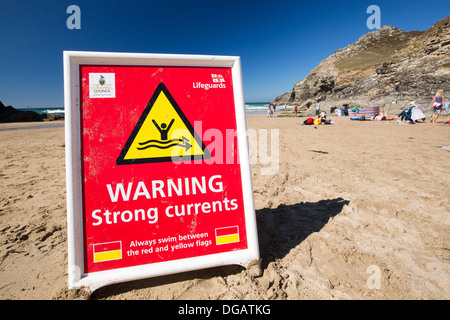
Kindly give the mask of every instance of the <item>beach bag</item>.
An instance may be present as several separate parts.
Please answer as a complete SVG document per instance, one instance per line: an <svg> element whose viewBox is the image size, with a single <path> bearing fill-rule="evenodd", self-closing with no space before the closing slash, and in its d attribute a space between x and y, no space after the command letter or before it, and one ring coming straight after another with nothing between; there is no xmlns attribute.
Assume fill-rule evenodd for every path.
<svg viewBox="0 0 450 320"><path fill-rule="evenodd" d="M314 125L321 125L322 124L322 120L320 118L315 120L314 121Z"/></svg>
<svg viewBox="0 0 450 320"><path fill-rule="evenodd" d="M314 119L313 118L309 118L305 120L303 124L306 125L312 125L314 123Z"/></svg>

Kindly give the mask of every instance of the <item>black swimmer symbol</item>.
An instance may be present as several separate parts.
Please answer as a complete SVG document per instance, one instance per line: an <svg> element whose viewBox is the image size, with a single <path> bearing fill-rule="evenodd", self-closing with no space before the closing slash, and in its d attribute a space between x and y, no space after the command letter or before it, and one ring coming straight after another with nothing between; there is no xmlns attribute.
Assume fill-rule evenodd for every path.
<svg viewBox="0 0 450 320"><path fill-rule="evenodd" d="M159 131L161 136L161 140L164 141L168 140L168 132L173 124L174 120L175 119L172 119L168 126L164 123L161 124L161 128L153 118L152 121L153 123ZM167 126L167 130L166 128Z"/></svg>

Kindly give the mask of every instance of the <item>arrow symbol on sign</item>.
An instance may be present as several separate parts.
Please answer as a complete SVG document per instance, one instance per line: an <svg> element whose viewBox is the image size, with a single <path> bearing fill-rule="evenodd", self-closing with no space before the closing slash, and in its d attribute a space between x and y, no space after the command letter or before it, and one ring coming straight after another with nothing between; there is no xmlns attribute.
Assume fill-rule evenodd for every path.
<svg viewBox="0 0 450 320"><path fill-rule="evenodd" d="M181 145L179 144L181 147L185 148L185 151L188 151L192 146L189 142L189 141L186 137L182 136L183 137L179 139L183 142L182 143Z"/></svg>

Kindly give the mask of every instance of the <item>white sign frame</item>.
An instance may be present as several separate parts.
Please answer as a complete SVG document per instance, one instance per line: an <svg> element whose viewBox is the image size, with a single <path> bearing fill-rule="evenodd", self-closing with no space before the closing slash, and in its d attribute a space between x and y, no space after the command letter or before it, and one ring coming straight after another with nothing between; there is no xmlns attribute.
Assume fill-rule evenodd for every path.
<svg viewBox="0 0 450 320"><path fill-rule="evenodd" d="M256 268L252 273L257 275L261 273L256 218L254 206L246 123L244 107L245 108L240 57L228 56L184 55L94 52L64 51L64 88L65 122L66 171L67 203L68 253L68 283L69 289L85 287L92 291L104 286L116 283L227 265L241 265L247 268ZM233 83L234 98L236 117L239 161L241 168L241 175L248 244L248 249L177 260L91 273L84 273L83 195L82 195L80 111L80 65L178 66L199 67L224 67L231 68Z"/></svg>

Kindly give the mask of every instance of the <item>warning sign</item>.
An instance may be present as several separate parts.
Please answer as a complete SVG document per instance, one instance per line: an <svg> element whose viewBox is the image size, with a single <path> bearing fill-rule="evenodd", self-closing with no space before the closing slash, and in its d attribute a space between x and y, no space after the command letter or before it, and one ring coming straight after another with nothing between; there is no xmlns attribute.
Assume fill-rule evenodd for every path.
<svg viewBox="0 0 450 320"><path fill-rule="evenodd" d="M164 84L160 83L156 89L151 99L140 118L117 160L117 165L144 163L167 162L173 161L201 159L209 159L211 155L189 121L184 114Z"/></svg>
<svg viewBox="0 0 450 320"><path fill-rule="evenodd" d="M65 54L66 131L69 265L69 282L72 287L84 286L94 288L107 284L229 264L252 265L259 256L248 150L239 57L180 56L85 53L70 52Z"/></svg>

